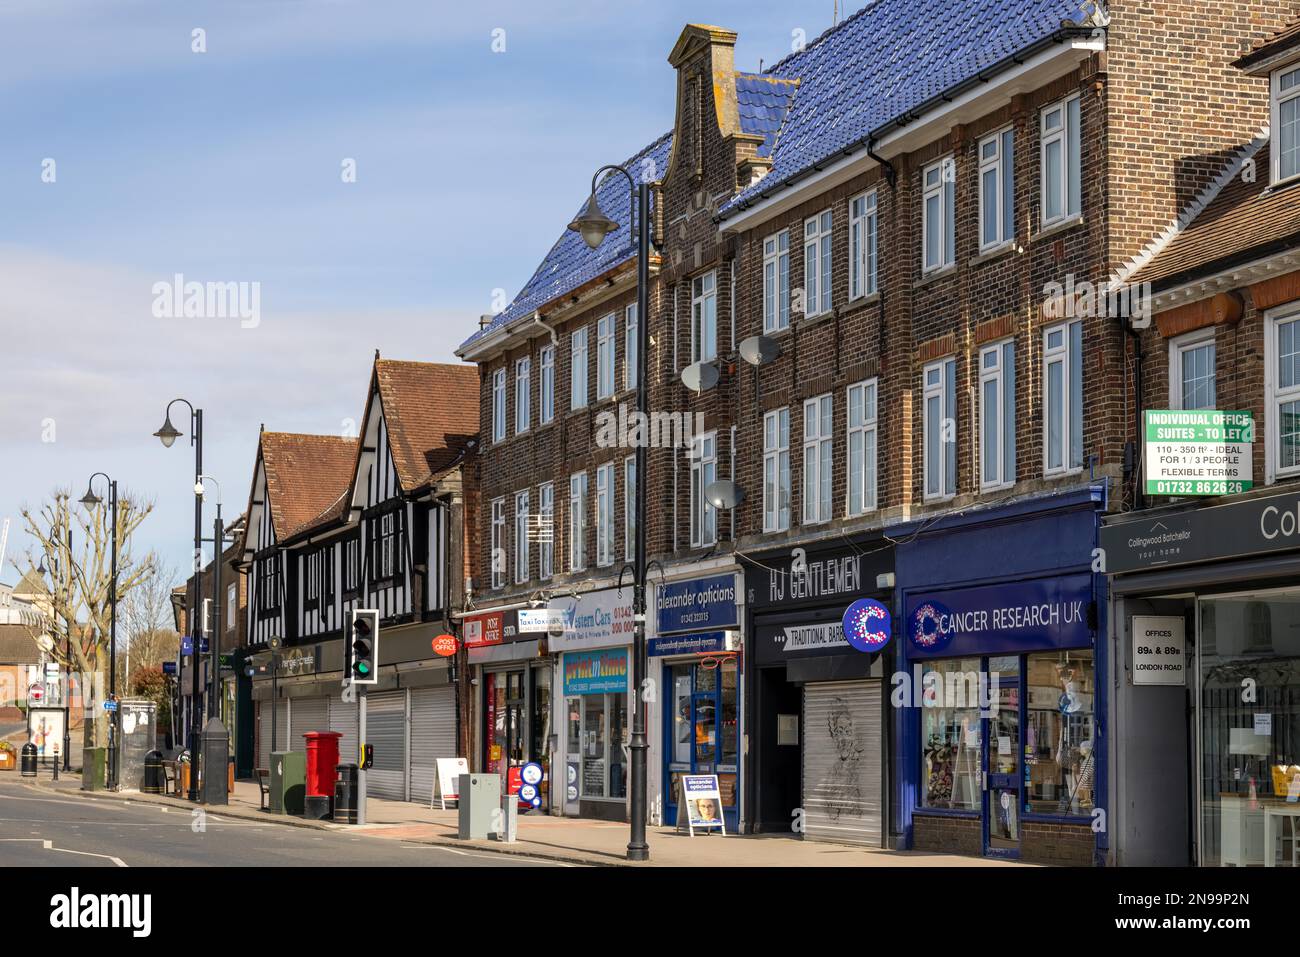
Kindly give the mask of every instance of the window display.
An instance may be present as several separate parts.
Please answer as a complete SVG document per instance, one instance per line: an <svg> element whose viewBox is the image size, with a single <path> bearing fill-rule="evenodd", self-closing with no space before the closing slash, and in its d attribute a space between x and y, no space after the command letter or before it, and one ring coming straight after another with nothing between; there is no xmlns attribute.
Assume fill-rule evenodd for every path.
<svg viewBox="0 0 1300 957"><path fill-rule="evenodd" d="M981 728L979 692L980 661L977 657L928 662L923 673L922 743L924 748L922 768L923 779L922 806L934 808L979 810L981 805Z"/></svg>
<svg viewBox="0 0 1300 957"><path fill-rule="evenodd" d="M1027 656L1028 697L1025 748L1027 793L1026 810L1033 813L1052 815L1089 815L1093 809L1095 788L1094 719L1095 672L1092 650L1087 649L1035 653Z"/></svg>

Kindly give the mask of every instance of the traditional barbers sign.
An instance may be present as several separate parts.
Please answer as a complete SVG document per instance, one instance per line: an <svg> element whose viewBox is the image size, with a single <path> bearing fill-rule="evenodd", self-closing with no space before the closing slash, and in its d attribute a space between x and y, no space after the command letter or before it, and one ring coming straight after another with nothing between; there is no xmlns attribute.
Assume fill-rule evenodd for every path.
<svg viewBox="0 0 1300 957"><path fill-rule="evenodd" d="M732 628L738 624L738 597L735 573L728 573L714 576L664 584L658 588L656 596L657 618L657 633L661 635L684 632Z"/></svg>
<svg viewBox="0 0 1300 957"><path fill-rule="evenodd" d="M1132 521L1113 521L1102 526L1099 536L1107 573L1113 574L1300 549L1300 494L1290 492L1216 506L1203 506Z"/></svg>

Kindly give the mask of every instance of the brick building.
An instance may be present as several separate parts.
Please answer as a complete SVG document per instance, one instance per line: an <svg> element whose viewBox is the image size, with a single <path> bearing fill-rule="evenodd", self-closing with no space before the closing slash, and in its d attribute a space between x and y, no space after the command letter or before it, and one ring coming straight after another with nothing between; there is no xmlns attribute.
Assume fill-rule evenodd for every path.
<svg viewBox="0 0 1300 957"><path fill-rule="evenodd" d="M1083 863L1114 859L1115 818L1107 578L1096 560L1102 515L1137 503L1141 447L1134 432L1136 355L1126 320L1157 246L1269 119L1266 83L1234 62L1260 31L1283 27L1295 9L1281 2L1209 10L1197 4L1088 6L1007 1L954 13L938 39L924 9L889 0L871 5L759 74L736 69L732 31L688 25L668 57L678 77L675 128L627 165L655 182L649 366L651 410L691 422L689 441L651 449L647 485L654 594L651 725L651 813L672 823L680 772L718 773L727 813L745 830L801 829L807 837ZM609 594L625 558L617 525L578 477L618 463L632 453L626 443L604 450L593 413L618 405L620 337L607 334L634 296L625 181L607 178L596 199L621 230L592 252L566 232L513 303L460 348L482 367L483 518L473 600L494 646L470 655L516 669L483 717L486 767L551 760L571 791L553 810L597 814L585 791L609 787L620 702L583 676L625 663L628 634L589 635L576 621L623 618L630 588ZM896 616L893 643L868 656L849 647L839 623L848 604L873 598ZM583 401L553 422L535 411L574 393L572 368L583 370ZM735 509L714 510L704 489L725 479L744 493ZM546 485L562 489L543 509L546 545L526 536ZM925 681L981 695L922 694ZM715 599L730 586L732 615Z"/></svg>

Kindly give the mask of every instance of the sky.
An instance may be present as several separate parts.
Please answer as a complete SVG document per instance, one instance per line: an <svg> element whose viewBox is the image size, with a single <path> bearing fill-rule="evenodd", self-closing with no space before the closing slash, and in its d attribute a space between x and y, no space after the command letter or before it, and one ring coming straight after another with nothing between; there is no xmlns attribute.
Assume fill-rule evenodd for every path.
<svg viewBox="0 0 1300 957"><path fill-rule="evenodd" d="M373 357L455 362L454 348L525 283L585 197L595 167L628 157L672 126L676 76L665 60L685 23L712 23L738 31L737 68L754 70L787 54L797 31L811 40L831 25L836 4L705 0L547 0L465 3L421 0L0 0L0 522L12 520L0 582L15 583L35 542L25 532L20 509L36 511L59 488L79 498L91 473L106 471L127 494L154 504L134 538L137 556L153 549L175 568L187 570L193 535L193 452L185 438L166 450L154 436L170 400L181 396L204 411L204 471L218 482L226 518L246 508L260 429L338 434L360 418ZM238 315L168 315L175 286L191 283L238 284L246 309ZM203 527L210 528L217 492L207 495ZM175 425L188 433L187 410L177 403Z"/></svg>

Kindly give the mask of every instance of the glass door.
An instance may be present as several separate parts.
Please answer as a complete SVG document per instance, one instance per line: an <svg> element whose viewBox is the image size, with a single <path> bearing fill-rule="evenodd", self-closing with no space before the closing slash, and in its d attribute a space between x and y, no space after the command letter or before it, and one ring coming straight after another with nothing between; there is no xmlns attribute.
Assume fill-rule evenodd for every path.
<svg viewBox="0 0 1300 957"><path fill-rule="evenodd" d="M671 826L675 823L682 776L688 774L717 775L728 828L736 828L736 786L738 762L738 733L737 664L734 659L711 660L665 666L665 681L671 689L672 704L665 716L665 733L669 745L665 748L664 787L664 823Z"/></svg>
<svg viewBox="0 0 1300 957"><path fill-rule="evenodd" d="M985 850L987 854L1001 856L1018 856L1020 844L1019 820L1022 756L1020 718L1020 659L1016 656L986 658L985 673L989 682L989 701L996 701L996 709L984 721L984 763L985 783L984 794Z"/></svg>

